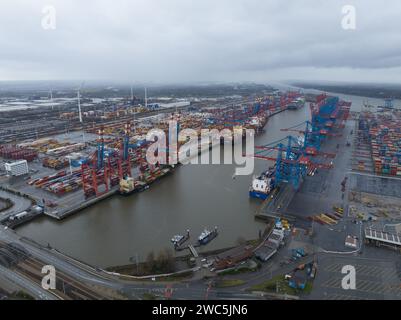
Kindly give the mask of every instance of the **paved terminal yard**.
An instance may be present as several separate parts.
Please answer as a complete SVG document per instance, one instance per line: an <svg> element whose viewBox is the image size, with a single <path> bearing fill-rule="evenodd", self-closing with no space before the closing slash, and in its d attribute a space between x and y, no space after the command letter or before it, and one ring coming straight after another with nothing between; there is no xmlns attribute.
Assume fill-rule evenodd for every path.
<svg viewBox="0 0 401 320"><path fill-rule="evenodd" d="M394 252L389 252L367 247L364 251L363 255L356 254L343 256L335 255L322 255L318 257L319 270L314 285L314 289L309 298L314 299L337 300L371 300L394 299L401 300L401 259L400 255ZM346 290L341 287L342 280L345 275L341 272L343 267L349 265L355 267L356 273L356 289Z"/></svg>
<svg viewBox="0 0 401 320"><path fill-rule="evenodd" d="M401 219L401 180L397 178L378 176L354 171L352 158L355 149L355 141L350 133L356 124L350 119L343 130L343 136L330 138L322 145L322 151L338 153L333 161L334 167L329 170L320 169L313 177L307 176L297 192L291 192L286 185L275 197L274 200L269 200L258 214L262 216L282 216L293 222L295 227L308 229L309 236L296 244L300 246L311 247L316 256L318 270L311 295L307 299L349 300L354 299L401 299L401 252L399 248L376 247L365 243L364 234L364 228L371 227L399 234ZM356 290L344 290L341 286L341 281L344 276L340 271L345 264L355 266L357 275ZM333 215L335 208L343 208L344 212L339 219L332 224L325 224L311 221L310 217L326 213ZM346 246L345 241L348 236L356 240L356 247ZM345 190L342 190L342 183L346 177ZM291 199L287 204L283 199Z"/></svg>

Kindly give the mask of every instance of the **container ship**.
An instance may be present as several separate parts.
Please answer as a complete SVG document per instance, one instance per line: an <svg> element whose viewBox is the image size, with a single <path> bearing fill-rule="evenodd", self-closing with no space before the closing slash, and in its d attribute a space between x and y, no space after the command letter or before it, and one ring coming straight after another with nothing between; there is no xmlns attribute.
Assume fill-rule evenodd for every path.
<svg viewBox="0 0 401 320"><path fill-rule="evenodd" d="M136 180L130 177L126 177L126 178L120 180L120 184L119 193L121 195L126 196L139 192L143 191L149 188L149 187L146 183L142 181Z"/></svg>
<svg viewBox="0 0 401 320"><path fill-rule="evenodd" d="M262 132L269 119L269 114L266 112L261 115L255 116L251 118L250 119L249 123L250 127L254 129L256 134Z"/></svg>
<svg viewBox="0 0 401 320"><path fill-rule="evenodd" d="M256 177L252 180L252 184L249 190L249 196L252 198L256 198L264 200L268 198L269 195L274 188L274 171L275 173L274 167L267 169L267 171L263 172L260 176Z"/></svg>
<svg viewBox="0 0 401 320"><path fill-rule="evenodd" d="M147 184L149 185L159 179L168 175L173 172L173 168L172 167L168 167L162 168L157 167L152 170L146 169L148 170L143 170L142 178L141 180Z"/></svg>
<svg viewBox="0 0 401 320"><path fill-rule="evenodd" d="M206 229L202 232L198 238L198 241L199 245L205 245L215 238L218 234L217 227L215 227L214 230L210 231L211 230Z"/></svg>
<svg viewBox="0 0 401 320"><path fill-rule="evenodd" d="M287 105L287 109L290 110L297 110L303 108L305 104L305 99L300 97L298 98L297 98Z"/></svg>

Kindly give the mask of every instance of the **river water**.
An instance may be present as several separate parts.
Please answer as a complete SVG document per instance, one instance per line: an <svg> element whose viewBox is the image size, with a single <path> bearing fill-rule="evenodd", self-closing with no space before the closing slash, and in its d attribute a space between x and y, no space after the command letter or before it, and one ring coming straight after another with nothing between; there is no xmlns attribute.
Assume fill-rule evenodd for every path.
<svg viewBox="0 0 401 320"><path fill-rule="evenodd" d="M254 239L258 237L259 231L264 229L264 224L254 220L254 214L261 201L248 198L248 190L253 175L233 177L235 165L194 165L179 166L174 173L153 184L149 190L129 197L115 196L60 222L44 217L18 228L18 233L43 244L47 244L90 264L103 267L126 264L130 262L130 258L145 260L150 250L156 253L165 248L172 248L170 240L174 234L182 234L189 228L193 239L198 236L205 227L212 228L217 225L220 231L217 238L198 251L215 249L236 245L240 239ZM279 129L295 125L310 118L309 104L300 110L283 112L272 117L267 124L264 133L256 137L254 145L263 145L284 137L289 134ZM353 102L353 110L360 111L361 105L366 98L339 94L340 97ZM255 160L254 174L258 174L270 164L262 160ZM380 104L381 100L369 99L369 103Z"/></svg>

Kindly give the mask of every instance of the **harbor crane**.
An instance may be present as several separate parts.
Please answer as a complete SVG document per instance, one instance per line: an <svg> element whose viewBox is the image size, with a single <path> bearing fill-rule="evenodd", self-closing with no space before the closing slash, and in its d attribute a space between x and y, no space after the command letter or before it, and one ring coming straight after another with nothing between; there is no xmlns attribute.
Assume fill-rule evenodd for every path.
<svg viewBox="0 0 401 320"><path fill-rule="evenodd" d="M302 142L298 139L292 136L287 136L287 137L263 146L255 146L256 151L252 157L259 159L267 160L275 162L275 171L274 175L275 185L278 185L283 182L292 184L295 189L299 188L303 178L309 172L318 168L329 169L333 166L332 162L329 163L319 162L315 159L313 159L305 153Z"/></svg>

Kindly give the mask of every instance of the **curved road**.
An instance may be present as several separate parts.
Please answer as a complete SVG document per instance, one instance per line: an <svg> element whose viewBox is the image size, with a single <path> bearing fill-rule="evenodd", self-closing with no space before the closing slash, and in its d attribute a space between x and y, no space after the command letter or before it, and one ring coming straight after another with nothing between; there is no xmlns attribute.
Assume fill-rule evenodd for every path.
<svg viewBox="0 0 401 320"><path fill-rule="evenodd" d="M4 211L0 212L0 220L9 216L10 215L14 214L19 213L28 209L31 207L31 202L30 200L25 198L3 190L0 190L0 198L4 198L4 199L8 198L12 201L14 205L10 208Z"/></svg>

